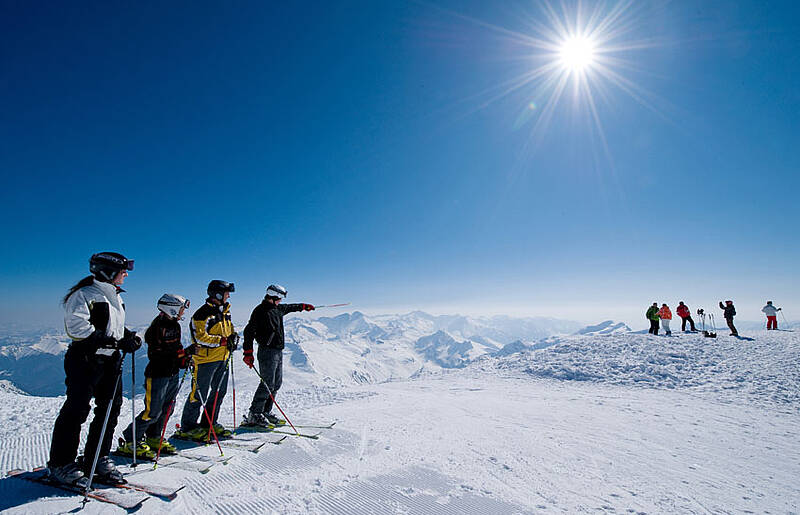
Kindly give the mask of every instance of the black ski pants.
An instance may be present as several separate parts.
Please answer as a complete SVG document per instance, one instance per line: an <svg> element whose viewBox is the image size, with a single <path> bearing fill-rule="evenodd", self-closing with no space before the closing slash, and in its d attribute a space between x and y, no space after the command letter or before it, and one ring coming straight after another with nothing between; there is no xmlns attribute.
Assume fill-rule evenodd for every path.
<svg viewBox="0 0 800 515"><path fill-rule="evenodd" d="M732 335L738 336L738 332L735 327L733 323L733 318L725 318L727 325L731 331Z"/></svg>
<svg viewBox="0 0 800 515"><path fill-rule="evenodd" d="M171 414L174 407L173 403L177 396L180 382L178 373L170 377L145 377L145 408L136 418L136 434L134 439L132 432L132 423L123 432L124 439L129 442L139 442L145 434L148 438L160 438L167 419Z"/></svg>
<svg viewBox="0 0 800 515"><path fill-rule="evenodd" d="M682 331L686 331L686 326L687 320L690 324L691 331L696 331L695 324L691 316L686 316L688 317L682 317Z"/></svg>
<svg viewBox="0 0 800 515"><path fill-rule="evenodd" d="M266 414L270 413L273 406L273 399L269 396L270 391L275 397L282 384L282 356L283 350L259 346L257 355L259 370L264 382L260 381L253 398L250 408L251 413L261 413Z"/></svg>
<svg viewBox="0 0 800 515"><path fill-rule="evenodd" d="M658 335L659 325L659 320L657 319L650 319L650 322L651 326L648 332L651 334Z"/></svg>
<svg viewBox="0 0 800 515"><path fill-rule="evenodd" d="M91 410L90 404L91 398L95 399L94 417L90 425L84 452L87 460L93 461L98 445L107 408L111 402L111 409L104 437L100 447L100 456L107 456L110 452L118 417L122 403L121 364L121 357L88 355L84 350L70 346L65 355L64 366L66 377L66 399L55 422L53 433L48 466L57 467L74 462L77 456L82 424L85 422Z"/></svg>

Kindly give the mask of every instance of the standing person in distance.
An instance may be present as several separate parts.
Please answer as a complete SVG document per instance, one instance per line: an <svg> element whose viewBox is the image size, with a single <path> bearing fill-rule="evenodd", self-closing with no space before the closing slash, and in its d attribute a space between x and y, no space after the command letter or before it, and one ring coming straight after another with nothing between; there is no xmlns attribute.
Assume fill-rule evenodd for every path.
<svg viewBox="0 0 800 515"><path fill-rule="evenodd" d="M731 331L730 335L734 336L738 336L738 332L733 324L733 320L736 313L732 300L728 300L723 304L722 300L719 303L719 307L724 310L723 315L729 328Z"/></svg>
<svg viewBox="0 0 800 515"><path fill-rule="evenodd" d="M766 314L767 318L767 330L777 330L777 312L783 308L778 308L774 307L772 301L767 301L767 304L762 308L762 312Z"/></svg>
<svg viewBox="0 0 800 515"><path fill-rule="evenodd" d="M145 333L149 362L145 370L145 408L136 418L136 434L133 436L133 422L123 432L123 437L117 450L118 454L132 456L135 448L137 457L149 459L154 458L160 444L162 454L177 454L177 449L166 440L161 442L162 429L171 413L170 409L178 394L180 370L188 367L190 356L185 352L181 339L181 327L179 323L190 303L185 297L173 294L164 294L158 301L157 306L159 313L152 322Z"/></svg>
<svg viewBox="0 0 800 515"><path fill-rule="evenodd" d="M662 306L658 312L659 317L661 321L662 329L664 329L667 336L671 335L670 324L672 318L672 314L670 309L666 303L663 303Z"/></svg>
<svg viewBox="0 0 800 515"><path fill-rule="evenodd" d="M271 285L267 288L264 300L255 307L244 330L243 361L252 369L254 365L253 346L254 339L258 344L258 351L257 355L259 370L264 382L260 382L255 393L248 413L245 417L243 425L267 427L286 424L286 422L271 413L273 400L269 395L276 396L282 384L282 354L285 343L283 318L287 313L314 310L314 306L309 304L281 304L288 294L287 290L279 285Z"/></svg>
<svg viewBox="0 0 800 515"><path fill-rule="evenodd" d="M66 333L72 339L64 359L66 399L54 424L48 467L50 476L55 480L85 489L89 483L88 475L98 448L100 452L95 471L94 481L106 484L125 484L125 480L108 456L122 402L121 365L122 353L132 353L141 346L141 339L125 327L125 308L120 293L125 279L135 263L116 252L101 252L90 257L90 275L81 280L70 289L64 298ZM88 417L92 397L95 401L94 416L89 428L82 460L76 461L82 425ZM100 437L109 404L111 407L102 443Z"/></svg>
<svg viewBox="0 0 800 515"><path fill-rule="evenodd" d="M656 301L648 309L646 313L646 317L650 322L650 328L648 331L649 334L658 335L659 323L659 311L658 306Z"/></svg>
<svg viewBox="0 0 800 515"><path fill-rule="evenodd" d="M228 360L231 353L236 347L238 337L231 320L229 297L235 290L234 284L220 280L212 280L207 287L208 299L193 315L190 322L190 332L193 343L193 385L183 409L180 431L176 432L176 436L197 440L206 439L209 429L208 419L203 411L202 399L208 412L208 417L212 417L214 432L218 438L230 437L232 433L217 422L221 406L227 391L228 375Z"/></svg>
<svg viewBox="0 0 800 515"><path fill-rule="evenodd" d="M695 324L691 316L691 310L685 305L683 301L679 301L679 305L676 309L677 315L681 318L682 322L682 331L686 333L686 323L689 322L690 326L692 332L696 332Z"/></svg>

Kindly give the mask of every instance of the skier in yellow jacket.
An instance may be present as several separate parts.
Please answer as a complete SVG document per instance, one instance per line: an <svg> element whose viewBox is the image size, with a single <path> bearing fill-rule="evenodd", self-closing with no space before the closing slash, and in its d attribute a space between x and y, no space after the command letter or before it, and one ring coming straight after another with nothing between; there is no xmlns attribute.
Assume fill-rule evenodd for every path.
<svg viewBox="0 0 800 515"><path fill-rule="evenodd" d="M175 434L180 438L188 438L198 440L206 440L209 430L209 418L213 421L214 431L218 437L229 437L232 433L216 422L227 390L229 357L231 352L236 349L238 338L231 320L229 298L231 293L235 291L234 284L219 280L212 280L207 287L208 297L205 304L194 313L190 322L190 328L193 344L193 380L192 389L183 408L180 431ZM207 413L202 412L204 404Z"/></svg>

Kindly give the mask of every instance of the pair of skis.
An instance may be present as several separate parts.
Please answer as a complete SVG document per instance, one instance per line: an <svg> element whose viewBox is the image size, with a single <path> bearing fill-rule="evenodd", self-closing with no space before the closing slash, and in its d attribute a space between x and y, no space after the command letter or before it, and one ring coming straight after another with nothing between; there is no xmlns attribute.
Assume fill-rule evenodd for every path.
<svg viewBox="0 0 800 515"><path fill-rule="evenodd" d="M302 437L312 439L318 439L322 432L310 433L293 432L286 430L288 425L282 424L276 426L271 424L268 426L246 425L240 425L236 431L237 436L252 433L259 433L257 434L269 433L280 434L290 436ZM326 425L295 425L295 429L332 429L336 423L335 421Z"/></svg>
<svg viewBox="0 0 800 515"><path fill-rule="evenodd" d="M113 485L102 487L94 487L87 492L84 488L54 480L45 467L39 467L30 472L18 469L7 472L9 476L56 488L79 495L85 495L89 498L107 503L114 504L126 510L138 509L144 501L153 496L172 501L183 487L173 488L161 486L148 485L131 482L121 485Z"/></svg>

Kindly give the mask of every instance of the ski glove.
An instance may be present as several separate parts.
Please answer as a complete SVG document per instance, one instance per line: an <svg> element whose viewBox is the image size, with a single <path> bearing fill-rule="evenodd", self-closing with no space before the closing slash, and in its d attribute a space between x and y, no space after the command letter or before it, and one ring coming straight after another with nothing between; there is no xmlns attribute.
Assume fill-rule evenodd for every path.
<svg viewBox="0 0 800 515"><path fill-rule="evenodd" d="M315 307L313 305L307 304L301 304L301 307L303 311L311 311L315 310Z"/></svg>
<svg viewBox="0 0 800 515"><path fill-rule="evenodd" d="M246 365L251 368L253 368L254 364L253 350L251 349L249 350L245 350L244 353L243 360Z"/></svg>
<svg viewBox="0 0 800 515"><path fill-rule="evenodd" d="M179 369L187 369L191 361L191 355L186 353L186 352L182 347L177 353L178 365Z"/></svg>
<svg viewBox="0 0 800 515"><path fill-rule="evenodd" d="M128 331L126 330L125 336L119 341L118 346L119 349L126 353L132 353L139 349L142 345L142 341L140 337L134 332Z"/></svg>
<svg viewBox="0 0 800 515"><path fill-rule="evenodd" d="M238 347L239 336L238 333L233 332L230 336L227 337L227 347L230 352L235 351Z"/></svg>
<svg viewBox="0 0 800 515"><path fill-rule="evenodd" d="M117 348L116 340L112 337L100 332L95 330L90 336L83 341L87 353L91 355L96 353L100 348L115 349Z"/></svg>

